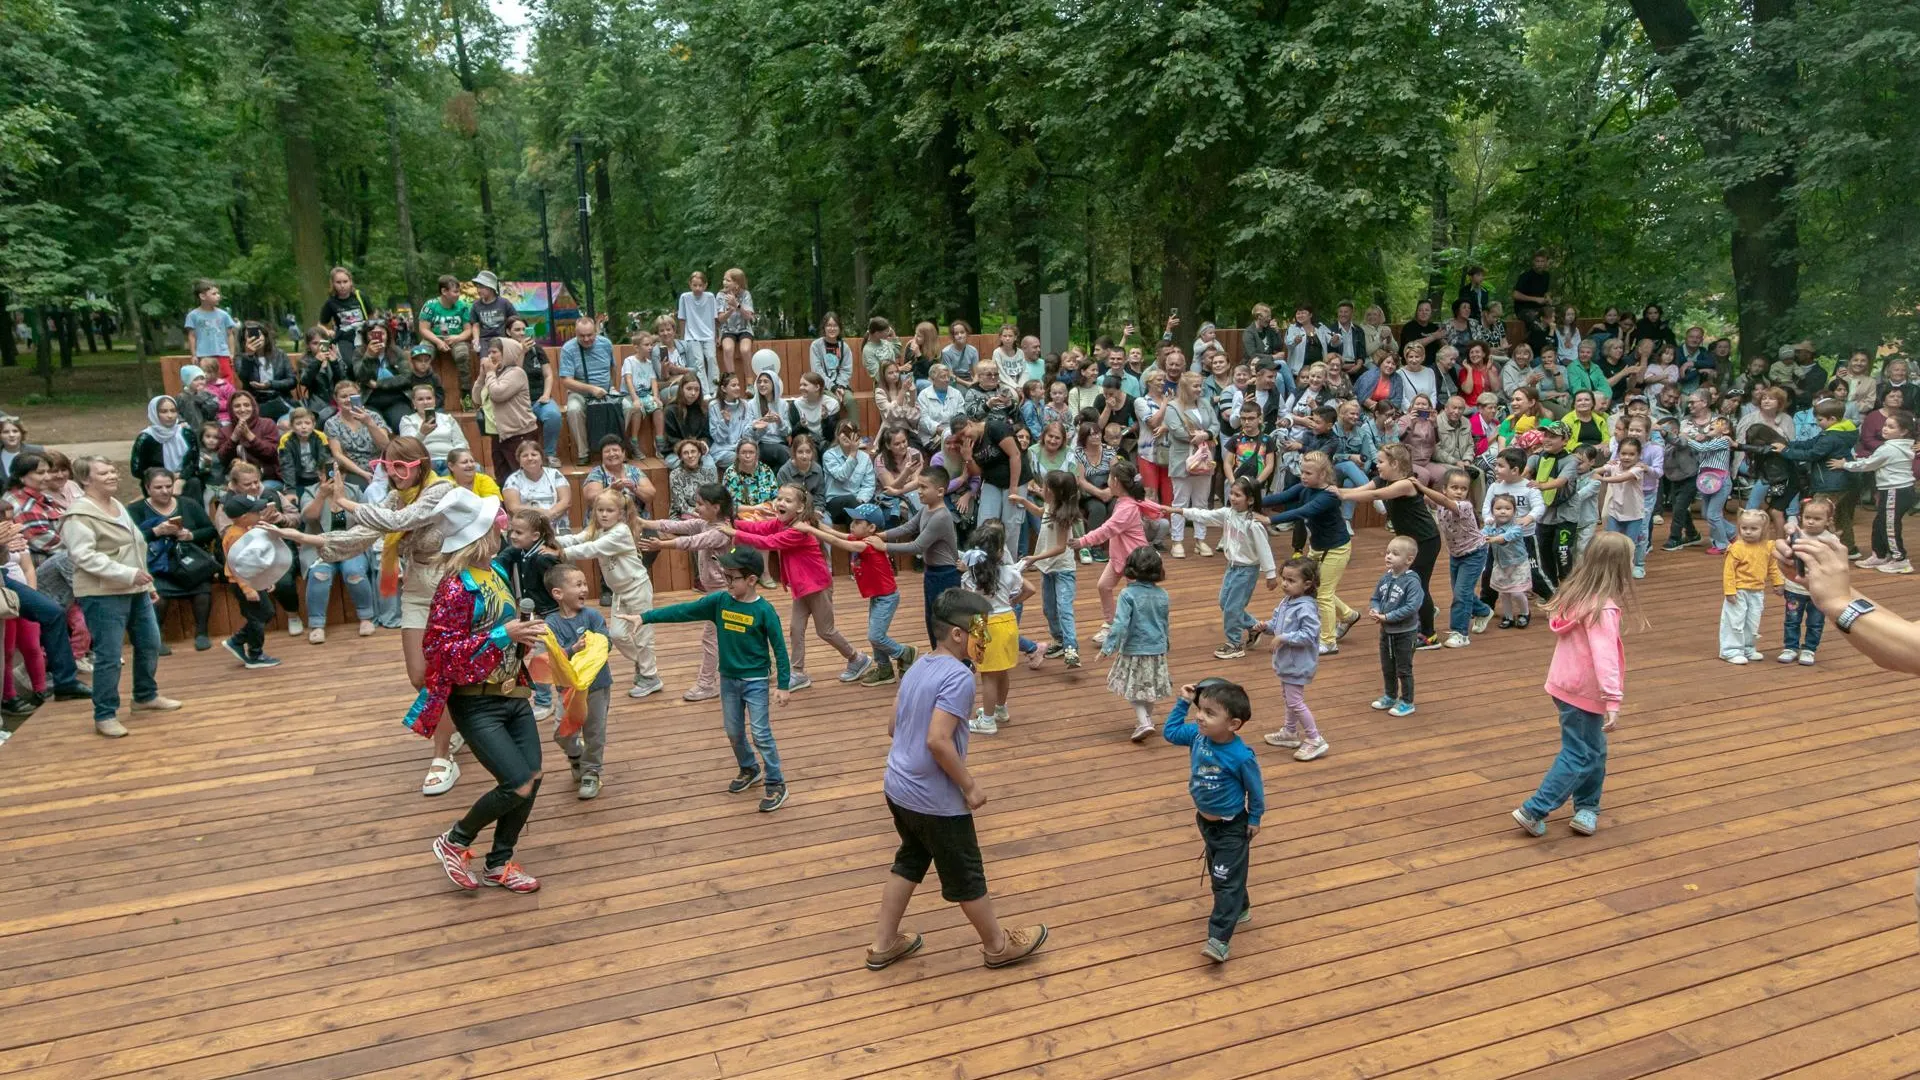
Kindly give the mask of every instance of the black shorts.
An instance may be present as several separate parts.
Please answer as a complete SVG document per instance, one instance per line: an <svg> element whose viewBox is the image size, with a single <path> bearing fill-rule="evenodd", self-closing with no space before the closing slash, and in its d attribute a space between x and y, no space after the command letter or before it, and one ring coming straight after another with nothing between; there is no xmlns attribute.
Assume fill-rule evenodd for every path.
<svg viewBox="0 0 1920 1080"><path fill-rule="evenodd" d="M987 895L987 883L981 854L971 815L947 816L928 815L901 807L889 799L888 803L901 844L896 853L891 873L918 884L923 879L930 864L938 869L943 900L959 903L980 899Z"/></svg>
<svg viewBox="0 0 1920 1080"><path fill-rule="evenodd" d="M751 340L755 338L755 333L751 330L743 331L721 331L718 335L720 339L736 342L736 343L743 339Z"/></svg>

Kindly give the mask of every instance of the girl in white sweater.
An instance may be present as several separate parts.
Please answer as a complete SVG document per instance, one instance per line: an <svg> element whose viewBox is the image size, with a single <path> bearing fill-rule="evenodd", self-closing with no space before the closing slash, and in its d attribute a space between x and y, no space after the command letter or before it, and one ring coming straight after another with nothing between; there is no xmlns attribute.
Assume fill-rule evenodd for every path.
<svg viewBox="0 0 1920 1080"><path fill-rule="evenodd" d="M1262 625L1245 612L1253 596L1256 577L1264 577L1269 592L1278 587L1279 579L1269 539L1268 522L1258 511L1261 501L1257 481L1243 476L1233 481L1228 496L1229 507L1218 509L1191 507L1179 511L1191 522L1201 526L1216 525L1224 531L1220 549L1226 557L1227 566L1219 594L1226 640L1212 654L1219 659L1234 659L1245 655L1246 648L1258 637Z"/></svg>
<svg viewBox="0 0 1920 1080"><path fill-rule="evenodd" d="M1915 418L1913 413L1898 409L1888 409L1881 429L1884 441L1866 458L1829 460L1828 467L1856 472L1873 472L1875 480L1875 515L1872 532L1872 555L1857 564L1891 574L1906 574L1914 572L1905 552L1902 521L1915 504L1914 452Z"/></svg>
<svg viewBox="0 0 1920 1080"><path fill-rule="evenodd" d="M638 621L638 616L654 607L650 576L638 552L626 502L620 491L600 492L592 502L588 526L582 534L558 537L563 557L573 562L597 558L604 583L613 592L613 606L606 621L613 645L634 664L634 680L627 696L641 699L664 688L658 675L651 627Z"/></svg>

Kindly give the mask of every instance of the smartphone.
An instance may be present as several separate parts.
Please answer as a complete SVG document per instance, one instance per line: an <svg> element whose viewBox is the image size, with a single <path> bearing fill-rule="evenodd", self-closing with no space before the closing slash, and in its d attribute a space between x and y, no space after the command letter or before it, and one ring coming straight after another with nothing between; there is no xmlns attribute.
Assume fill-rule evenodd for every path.
<svg viewBox="0 0 1920 1080"><path fill-rule="evenodd" d="M357 411L363 407L363 402L362 395L356 393L350 396L349 401L349 406Z"/></svg>
<svg viewBox="0 0 1920 1080"><path fill-rule="evenodd" d="M1797 555L1792 556L1792 562L1796 570L1803 580L1807 570L1804 559ZM1800 538L1801 534L1796 530L1788 533L1787 541L1790 548L1797 543Z"/></svg>
<svg viewBox="0 0 1920 1080"><path fill-rule="evenodd" d="M1179 314L1179 310L1177 306L1170 309L1170 315L1175 318L1178 318Z"/></svg>

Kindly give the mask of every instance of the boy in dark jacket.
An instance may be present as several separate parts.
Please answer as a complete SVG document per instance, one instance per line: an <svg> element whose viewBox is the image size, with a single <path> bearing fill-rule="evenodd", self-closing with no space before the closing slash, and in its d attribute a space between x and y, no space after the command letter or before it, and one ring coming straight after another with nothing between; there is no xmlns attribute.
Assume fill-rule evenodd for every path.
<svg viewBox="0 0 1920 1080"><path fill-rule="evenodd" d="M1817 402L1813 408L1815 420L1821 429L1819 434L1806 440L1774 444L1773 448L1786 460L1807 466L1809 478L1809 494L1826 495L1835 501L1836 513L1834 527L1845 544L1851 557L1859 552L1853 537L1853 521L1859 492L1852 472L1828 468L1828 460L1850 458L1859 436L1858 427L1844 416L1844 401L1830 398Z"/></svg>

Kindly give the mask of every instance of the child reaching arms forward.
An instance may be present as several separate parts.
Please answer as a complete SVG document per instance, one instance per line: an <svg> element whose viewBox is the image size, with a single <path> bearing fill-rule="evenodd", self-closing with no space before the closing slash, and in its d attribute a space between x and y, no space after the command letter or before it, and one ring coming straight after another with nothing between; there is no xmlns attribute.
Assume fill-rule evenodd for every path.
<svg viewBox="0 0 1920 1080"><path fill-rule="evenodd" d="M1189 791L1196 808L1196 823L1203 837L1207 874L1214 900L1203 953L1216 963L1227 961L1234 928L1250 918L1247 888L1250 843L1258 834L1264 810L1264 785L1253 750L1238 737L1238 730L1251 715L1250 701L1243 687L1219 678L1181 687L1181 698L1169 715L1164 734L1167 742L1190 747ZM1187 722L1190 711L1199 713L1197 722Z"/></svg>
<svg viewBox="0 0 1920 1080"><path fill-rule="evenodd" d="M1319 629L1318 590L1319 562L1304 556L1293 556L1281 570L1281 588L1285 596L1265 630L1274 638L1273 671L1281 683L1286 716L1282 730L1263 737L1268 745L1296 749L1295 760L1310 761L1326 754L1329 749L1304 698L1306 686L1317 672Z"/></svg>

